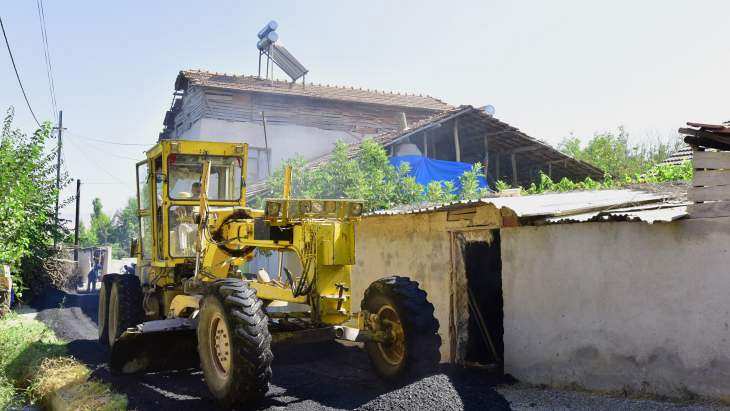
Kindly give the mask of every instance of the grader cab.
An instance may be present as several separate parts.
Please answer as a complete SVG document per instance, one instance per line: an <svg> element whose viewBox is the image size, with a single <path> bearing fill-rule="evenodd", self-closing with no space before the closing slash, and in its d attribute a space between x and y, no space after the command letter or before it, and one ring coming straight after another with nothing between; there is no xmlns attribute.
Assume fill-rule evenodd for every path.
<svg viewBox="0 0 730 411"><path fill-rule="evenodd" d="M411 378L438 363L440 339L433 308L416 282L397 276L385 277L371 284L366 290L358 313L351 306L350 270L355 263L355 226L364 208L361 200L318 200L289 198L290 170L286 172L283 197L266 200L262 211L245 205L247 144L189 141L162 141L147 152L145 160L137 164L137 187L140 232L131 249L138 261L134 274L105 275L99 298L99 342L111 346L110 366L114 372L135 373L160 368L200 366L212 395L224 405L248 404L265 396L271 375L272 345L281 344L296 350L296 343L335 340L362 341L377 374L389 381L397 382ZM278 267L271 274L260 264L264 256L278 256Z"/></svg>

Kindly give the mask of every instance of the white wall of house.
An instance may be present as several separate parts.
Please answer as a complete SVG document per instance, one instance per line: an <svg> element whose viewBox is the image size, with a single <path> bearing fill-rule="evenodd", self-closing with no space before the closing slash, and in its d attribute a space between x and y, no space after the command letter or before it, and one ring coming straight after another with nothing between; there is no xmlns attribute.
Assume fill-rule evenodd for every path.
<svg viewBox="0 0 730 411"><path fill-rule="evenodd" d="M338 139L348 143L363 139L364 135L355 135L340 131L327 130L297 125L290 125L268 124L266 132L268 144L271 151L272 171L276 169L284 161L295 156L300 155L307 159L312 159L331 152ZM177 139L237 142L247 142L252 150L256 148L263 149L265 145L263 126L259 123L231 121L209 118L202 118L193 124L190 128L180 135ZM260 177L264 177L266 170L262 167Z"/></svg>
<svg viewBox="0 0 730 411"><path fill-rule="evenodd" d="M502 229L505 371L524 381L557 386L575 384L596 390L624 390L683 396L687 391L705 396L730 399L730 217L652 224L623 222L570 224Z"/></svg>

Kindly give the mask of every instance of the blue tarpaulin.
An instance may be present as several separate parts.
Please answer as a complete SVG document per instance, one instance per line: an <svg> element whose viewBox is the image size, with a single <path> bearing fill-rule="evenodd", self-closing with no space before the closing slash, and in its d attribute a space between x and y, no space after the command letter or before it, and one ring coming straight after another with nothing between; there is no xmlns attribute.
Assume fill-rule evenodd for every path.
<svg viewBox="0 0 730 411"><path fill-rule="evenodd" d="M403 156L391 157L390 161L394 166L399 167L401 163L406 162L410 164L410 175L414 176L416 181L425 187L432 181L449 181L453 182L457 192L461 192L461 187L460 178L465 171L471 171L472 165L468 163L431 159L426 157L414 155ZM487 180L483 177L479 177L479 183L480 187L487 188Z"/></svg>

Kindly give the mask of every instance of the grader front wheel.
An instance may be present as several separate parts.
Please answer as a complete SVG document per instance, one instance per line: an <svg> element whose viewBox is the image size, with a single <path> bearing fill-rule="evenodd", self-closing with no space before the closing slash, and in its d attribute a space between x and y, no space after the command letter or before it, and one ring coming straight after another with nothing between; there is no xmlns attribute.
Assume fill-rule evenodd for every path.
<svg viewBox="0 0 730 411"><path fill-rule="evenodd" d="M262 302L257 297L255 291L242 281L233 279L219 280L211 285L208 293L202 302L197 332L200 361L206 383L214 397L224 405L228 407L238 404L250 404L263 398L268 389L268 383L271 377L271 363L273 356L270 349L271 337L268 328L268 319L262 308Z"/></svg>
<svg viewBox="0 0 730 411"><path fill-rule="evenodd" d="M374 315L375 328L387 335L384 342L366 342L365 348L377 374L387 381L394 383L403 383L429 372L437 366L440 357L439 350L441 340L438 334L439 322L434 318L434 306L427 301L426 293L418 287L418 283L405 277L394 276L381 279L371 284L366 291L360 307Z"/></svg>

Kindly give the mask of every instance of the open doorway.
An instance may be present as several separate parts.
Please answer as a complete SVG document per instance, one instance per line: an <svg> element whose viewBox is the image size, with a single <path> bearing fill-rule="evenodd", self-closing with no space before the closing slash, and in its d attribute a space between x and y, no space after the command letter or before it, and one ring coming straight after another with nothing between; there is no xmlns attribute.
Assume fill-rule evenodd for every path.
<svg viewBox="0 0 730 411"><path fill-rule="evenodd" d="M500 242L500 235L499 230L491 230L491 241L485 241L465 242L464 247L464 266L467 280L469 313L468 328L468 336L465 357L467 363L497 366L501 369L504 350L503 333L503 305Z"/></svg>

